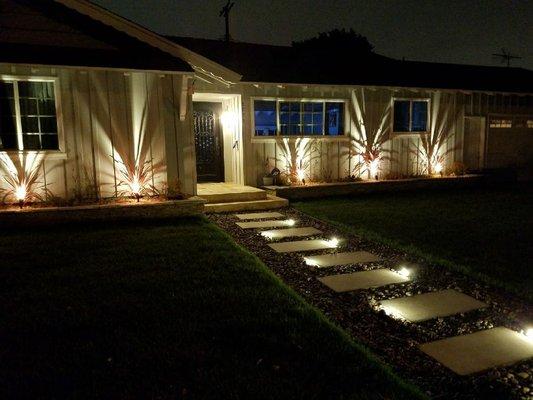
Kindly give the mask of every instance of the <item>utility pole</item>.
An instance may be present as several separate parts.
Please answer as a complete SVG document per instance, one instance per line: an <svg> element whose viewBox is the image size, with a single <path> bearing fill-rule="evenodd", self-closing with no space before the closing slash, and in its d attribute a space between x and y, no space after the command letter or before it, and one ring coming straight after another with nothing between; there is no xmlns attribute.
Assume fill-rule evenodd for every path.
<svg viewBox="0 0 533 400"><path fill-rule="evenodd" d="M228 42L231 40L230 31L229 20L229 16L230 12L235 4L235 3L230 0L228 0L226 5L221 10L219 15L220 17L224 16L225 20L225 41Z"/></svg>

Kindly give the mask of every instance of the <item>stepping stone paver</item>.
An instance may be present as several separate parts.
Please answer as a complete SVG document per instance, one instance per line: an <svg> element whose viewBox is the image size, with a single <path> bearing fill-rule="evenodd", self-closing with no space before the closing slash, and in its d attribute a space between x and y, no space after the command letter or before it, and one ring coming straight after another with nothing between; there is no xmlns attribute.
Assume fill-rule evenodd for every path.
<svg viewBox="0 0 533 400"><path fill-rule="evenodd" d="M267 230L260 233L267 238L272 239L280 239L289 237L308 236L317 235L323 232L313 227L301 227L299 228L278 229L272 230Z"/></svg>
<svg viewBox="0 0 533 400"><path fill-rule="evenodd" d="M309 265L320 267L325 267L345 265L352 264L372 262L381 261L380 257L365 251L358 251L356 252L346 252L338 253L316 256L304 257L305 262Z"/></svg>
<svg viewBox="0 0 533 400"><path fill-rule="evenodd" d="M364 271L352 273L334 275L318 278L318 280L336 292L346 292L383 286L391 284L407 282L411 279L388 269L375 269L377 270Z"/></svg>
<svg viewBox="0 0 533 400"><path fill-rule="evenodd" d="M488 305L467 295L451 289L441 291L406 297L382 301L380 306L389 314L401 317L412 322L419 322L439 317L443 317L466 312L485 307Z"/></svg>
<svg viewBox="0 0 533 400"><path fill-rule="evenodd" d="M279 253L297 252L304 251L320 250L323 249L334 248L328 240L303 240L301 241L296 241L268 244L272 249Z"/></svg>
<svg viewBox="0 0 533 400"><path fill-rule="evenodd" d="M284 217L284 215L278 212L255 212L257 213L252 213L236 214L237 218L241 220L263 219L274 218L279 218Z"/></svg>
<svg viewBox="0 0 533 400"><path fill-rule="evenodd" d="M470 334L448 338L419 345L422 351L459 375L467 375L498 366L509 365L533 357L533 341L520 333L504 327L498 327L481 331Z"/></svg>
<svg viewBox="0 0 533 400"><path fill-rule="evenodd" d="M268 220L266 221L261 221L239 222L235 222L238 226L244 229L260 228L264 228L285 227L292 226L294 223L289 222L289 220Z"/></svg>

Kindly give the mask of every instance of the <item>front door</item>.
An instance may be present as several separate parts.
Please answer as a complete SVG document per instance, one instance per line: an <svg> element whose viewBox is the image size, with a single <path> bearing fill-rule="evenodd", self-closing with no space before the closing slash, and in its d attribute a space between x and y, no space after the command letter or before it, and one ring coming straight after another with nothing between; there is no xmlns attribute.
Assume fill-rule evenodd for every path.
<svg viewBox="0 0 533 400"><path fill-rule="evenodd" d="M194 129L196 152L196 158L197 178L198 182L224 182L223 148L222 133L220 118L222 109L221 103L203 102L193 102Z"/></svg>

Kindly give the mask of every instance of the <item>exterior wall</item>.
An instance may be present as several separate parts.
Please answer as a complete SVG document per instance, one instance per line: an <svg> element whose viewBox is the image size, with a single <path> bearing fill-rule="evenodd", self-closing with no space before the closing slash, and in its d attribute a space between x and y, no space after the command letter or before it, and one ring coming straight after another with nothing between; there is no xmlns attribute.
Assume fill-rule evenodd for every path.
<svg viewBox="0 0 533 400"><path fill-rule="evenodd" d="M39 190L42 198L76 199L80 200L115 197L128 190L124 170L142 166L150 171L146 183L161 192L177 190L178 186L182 193L192 195L196 193L194 142L191 125L191 96L187 94L187 81L183 75L144 72L71 68L54 68L0 64L0 74L4 76L37 77L56 77L56 103L61 149L57 152L0 152L0 175L10 174L9 170L18 169L29 175L30 170L36 170ZM184 119L180 121L180 99L187 102L187 112ZM8 189L3 178L0 188Z"/></svg>
<svg viewBox="0 0 533 400"><path fill-rule="evenodd" d="M406 89L362 88L332 86L293 86L261 85L257 87L249 85L243 88L243 116L246 176L247 184L258 185L265 171L265 162L267 158L272 162L269 168L276 166L282 171L287 170L294 157L307 159L303 163L306 177L320 181L332 181L345 179L352 175L357 177L368 178L370 173L364 163L362 155L365 150L378 142L382 143L381 161L379 173L380 177L418 175L427 173L427 160L424 149L428 147L438 147L438 153L442 155L444 167L450 167L454 161L462 161L462 146L464 111L463 107L464 95L457 93L445 93L438 91ZM254 97L303 98L343 99L347 105L346 122L350 133L345 138L330 138L326 137L298 139L253 138L252 130L252 101ZM432 132L428 139L424 141L421 134L393 134L392 129L392 98L429 98L431 102L431 111L430 120Z"/></svg>
<svg viewBox="0 0 533 400"><path fill-rule="evenodd" d="M333 181L346 179L350 176L369 178L369 172L362 155L376 143L381 143L379 178L423 175L428 173L428 158L438 159L444 170L451 170L455 162L463 163L469 170L475 171L487 167L502 166L502 162L492 162L494 149L504 147L493 140L491 147L488 135L488 119L495 114L516 115L529 115L533 120L533 96L478 93L472 92L392 88L367 88L342 86L314 85L241 84L229 87L197 81L195 85L195 93L239 93L242 99L243 155L244 177L246 185L261 186L264 173L274 167L287 172L294 163L302 160L306 178L317 181ZM346 137L276 138L254 138L252 123L252 102L254 98L335 99L346 101L347 107L345 118L349 133ZM392 98L430 99L429 134L397 134L392 132ZM532 165L533 131L529 129L521 134L507 137L506 147L525 154L520 157Z"/></svg>

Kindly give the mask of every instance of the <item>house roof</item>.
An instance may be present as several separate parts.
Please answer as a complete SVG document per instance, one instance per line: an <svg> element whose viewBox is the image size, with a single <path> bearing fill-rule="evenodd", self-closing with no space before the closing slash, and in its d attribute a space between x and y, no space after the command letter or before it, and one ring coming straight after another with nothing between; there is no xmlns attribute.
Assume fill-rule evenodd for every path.
<svg viewBox="0 0 533 400"><path fill-rule="evenodd" d="M150 41L140 35L145 29L128 21L128 29L122 29L121 25L126 21L115 15L111 18L107 11L84 0L0 0L0 62L94 67L166 71L189 73L193 71L190 65L176 54L164 48L163 44L168 44L166 39L153 34L154 38ZM179 45L172 44L168 47L179 48Z"/></svg>
<svg viewBox="0 0 533 400"><path fill-rule="evenodd" d="M248 82L348 85L358 85L470 90L527 93L533 93L533 71L520 68L514 68L450 64L398 60L372 53L364 54L352 54L345 48L342 53L334 51L324 52L312 52L287 46L279 46L182 37L168 37L173 41L242 74L242 81Z"/></svg>

